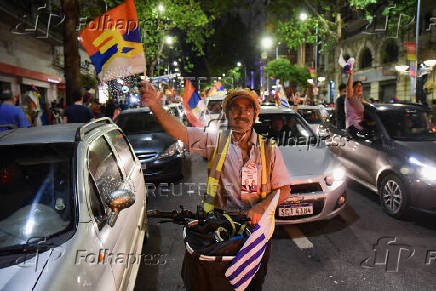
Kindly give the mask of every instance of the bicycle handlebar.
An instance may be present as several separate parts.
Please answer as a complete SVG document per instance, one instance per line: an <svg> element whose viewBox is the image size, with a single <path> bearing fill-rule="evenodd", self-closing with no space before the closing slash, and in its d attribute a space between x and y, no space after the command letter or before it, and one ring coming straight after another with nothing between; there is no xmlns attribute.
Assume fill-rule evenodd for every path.
<svg viewBox="0 0 436 291"><path fill-rule="evenodd" d="M169 212L164 211L160 211L156 209L150 210L147 211L147 217L152 218L156 218L171 219L175 223L180 223L184 224L187 219L193 219L204 220L207 218L207 214L203 211L201 207L197 207L197 213L194 213L189 210L184 209L182 205L181 207L180 205L181 211L174 210ZM230 211L225 213L227 214L235 221L242 223L250 221L250 220L243 211Z"/></svg>

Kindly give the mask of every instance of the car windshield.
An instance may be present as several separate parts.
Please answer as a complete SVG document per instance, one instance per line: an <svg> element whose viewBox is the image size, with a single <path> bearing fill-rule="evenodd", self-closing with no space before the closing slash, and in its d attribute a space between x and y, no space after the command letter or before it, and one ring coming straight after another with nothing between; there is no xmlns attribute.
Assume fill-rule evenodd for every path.
<svg viewBox="0 0 436 291"><path fill-rule="evenodd" d="M221 112L222 108L222 101L220 100L210 100L208 103L208 111L213 114L219 114Z"/></svg>
<svg viewBox="0 0 436 291"><path fill-rule="evenodd" d="M257 122L255 123L254 127L257 133L269 138L271 138L277 141L279 145L303 145L309 143L316 143L317 139L312 130L304 124L300 118L296 114L288 113L281 113L279 114L260 114Z"/></svg>
<svg viewBox="0 0 436 291"><path fill-rule="evenodd" d="M0 210L0 250L14 246L26 245L30 240L39 239L45 239L72 229L74 218L73 193L71 180L72 172L73 144L48 144L44 145L17 145L0 147L0 171L1 175L0 184L1 205Z"/></svg>
<svg viewBox="0 0 436 291"><path fill-rule="evenodd" d="M164 131L161 126L150 111L144 111L140 112L133 112L121 114L118 116L117 123L119 127L123 129L123 131L127 134L143 133L162 132Z"/></svg>
<svg viewBox="0 0 436 291"><path fill-rule="evenodd" d="M312 109L298 109L298 113L309 123L312 124L321 123L322 121L321 115L319 111L320 110Z"/></svg>
<svg viewBox="0 0 436 291"><path fill-rule="evenodd" d="M432 113L418 110L393 110L391 111L384 111L378 112L381 120L391 138L399 140L409 140L413 141L424 140L436 140L436 127L435 120L432 119Z"/></svg>

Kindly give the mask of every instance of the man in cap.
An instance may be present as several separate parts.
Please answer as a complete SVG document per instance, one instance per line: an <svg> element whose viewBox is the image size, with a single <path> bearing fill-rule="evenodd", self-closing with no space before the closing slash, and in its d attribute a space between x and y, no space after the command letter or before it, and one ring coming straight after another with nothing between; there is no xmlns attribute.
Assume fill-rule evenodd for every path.
<svg viewBox="0 0 436 291"><path fill-rule="evenodd" d="M208 159L209 176L208 181L208 191L204 203L204 207L206 212L214 208L227 209L245 209L252 225L257 224L274 196L269 194L275 190L280 190L279 204L289 197L291 180L279 149L268 141L258 136L252 127L260 111L260 105L256 93L247 89L234 89L229 92L223 103L223 109L228 121L228 129L227 134L223 132L214 134L199 128L187 128L164 110L160 102L160 97L150 83L145 83L141 91L141 98L144 104L148 106L167 133L186 144L189 152L199 154ZM269 258L270 246L269 241L262 260L261 266L249 286L248 290L261 290L266 273L266 266ZM242 190L242 182L248 177L255 177L257 192L249 193ZM216 180L216 185L210 182Z"/></svg>
<svg viewBox="0 0 436 291"><path fill-rule="evenodd" d="M1 91L0 100L0 126L8 125L10 125L22 128L23 127L30 127L30 124L21 108L15 105L15 99L12 94L12 92L8 89ZM2 128L0 127L0 132L9 129L5 127Z"/></svg>

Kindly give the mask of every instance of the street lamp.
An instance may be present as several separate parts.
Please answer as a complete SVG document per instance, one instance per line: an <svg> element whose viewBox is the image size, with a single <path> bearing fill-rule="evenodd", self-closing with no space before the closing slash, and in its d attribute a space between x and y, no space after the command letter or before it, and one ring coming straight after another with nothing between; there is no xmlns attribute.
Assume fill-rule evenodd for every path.
<svg viewBox="0 0 436 291"><path fill-rule="evenodd" d="M242 66L241 62L237 62L237 66L240 67Z"/></svg>
<svg viewBox="0 0 436 291"><path fill-rule="evenodd" d="M165 41L166 44L171 45L174 43L173 37L169 36L166 36Z"/></svg>
<svg viewBox="0 0 436 291"><path fill-rule="evenodd" d="M159 4L158 4L157 8L159 12L163 13L162 12L164 11L164 7L161 3Z"/></svg>
<svg viewBox="0 0 436 291"><path fill-rule="evenodd" d="M266 49L270 49L272 47L273 43L273 41L271 37L263 37L261 41L262 48Z"/></svg>
<svg viewBox="0 0 436 291"><path fill-rule="evenodd" d="M301 15L299 17L301 21L306 21L308 17L307 13L303 13L305 12L299 14Z"/></svg>
<svg viewBox="0 0 436 291"><path fill-rule="evenodd" d="M177 61L174 61L173 64L175 66L179 65L178 64Z"/></svg>

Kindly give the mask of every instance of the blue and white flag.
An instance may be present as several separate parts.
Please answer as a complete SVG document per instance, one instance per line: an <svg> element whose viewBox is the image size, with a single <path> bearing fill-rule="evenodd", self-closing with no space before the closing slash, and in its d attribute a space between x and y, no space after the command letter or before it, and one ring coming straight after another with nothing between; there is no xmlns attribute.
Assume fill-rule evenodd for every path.
<svg viewBox="0 0 436 291"><path fill-rule="evenodd" d="M244 244L230 264L226 271L225 275L234 289L238 291L246 289L258 270L268 242L274 232L275 224L274 214L278 203L279 194L280 190L275 193L270 195L275 195L270 204L262 216L259 222L255 227L251 235Z"/></svg>
<svg viewBox="0 0 436 291"><path fill-rule="evenodd" d="M279 91L280 107L281 107L289 109L290 107L289 103L288 103L286 95L282 86L281 85Z"/></svg>
<svg viewBox="0 0 436 291"><path fill-rule="evenodd" d="M286 108L288 108L289 110L290 106L287 100L285 99L287 98L280 97L280 106Z"/></svg>

